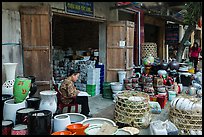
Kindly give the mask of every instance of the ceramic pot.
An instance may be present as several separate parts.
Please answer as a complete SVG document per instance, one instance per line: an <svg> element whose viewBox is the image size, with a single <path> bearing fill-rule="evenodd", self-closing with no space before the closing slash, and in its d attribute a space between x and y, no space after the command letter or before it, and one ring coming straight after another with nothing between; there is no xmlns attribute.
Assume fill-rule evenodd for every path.
<svg viewBox="0 0 204 137"><path fill-rule="evenodd" d="M31 85L31 80L27 78L21 77L17 77L15 80L13 91L14 93L14 100L16 103L20 103L23 102L26 98L28 96Z"/></svg>
<svg viewBox="0 0 204 137"><path fill-rule="evenodd" d="M13 121L11 120L3 120L2 123L2 135L11 135L11 131L14 125Z"/></svg>
<svg viewBox="0 0 204 137"><path fill-rule="evenodd" d="M27 103L27 107L29 108L33 108L37 110L39 109L40 101L41 99L38 97L30 97L26 99Z"/></svg>
<svg viewBox="0 0 204 137"><path fill-rule="evenodd" d="M50 135L75 135L75 133L73 133L70 131L64 130L66 131L60 131L54 132Z"/></svg>
<svg viewBox="0 0 204 137"><path fill-rule="evenodd" d="M163 70L158 70L158 72L157 72L159 76L167 75L167 71Z"/></svg>
<svg viewBox="0 0 204 137"><path fill-rule="evenodd" d="M25 99L24 101L20 103L16 103L15 104L14 99L10 99L4 102L3 115L3 119L6 120L12 120L14 123L15 126L16 116L16 111L21 108L26 108L26 103Z"/></svg>
<svg viewBox="0 0 204 137"><path fill-rule="evenodd" d="M28 113L35 110L34 108L20 108L22 109L18 109L16 112L16 124L22 124L27 125L28 123Z"/></svg>
<svg viewBox="0 0 204 137"><path fill-rule="evenodd" d="M28 135L50 135L51 133L51 126L52 112L48 110L34 110L36 111L29 112L28 115Z"/></svg>
<svg viewBox="0 0 204 137"><path fill-rule="evenodd" d="M179 63L175 60L177 59L173 59L168 65L171 70L178 70L179 68Z"/></svg>
<svg viewBox="0 0 204 137"><path fill-rule="evenodd" d="M166 70L168 69L168 64L164 59L160 64L161 69Z"/></svg>
<svg viewBox="0 0 204 137"><path fill-rule="evenodd" d="M191 86L190 86L188 90L188 94L191 95L195 95L196 93L196 88Z"/></svg>
<svg viewBox="0 0 204 137"><path fill-rule="evenodd" d="M28 76L29 79L31 79L31 84L29 97L31 97L36 93L37 89L37 84L35 82L35 78L36 80L35 76Z"/></svg>
<svg viewBox="0 0 204 137"><path fill-rule="evenodd" d="M13 95L13 88L15 80L15 75L16 67L18 63L3 63L5 69L6 79L6 80L2 86L2 94L8 94Z"/></svg>
<svg viewBox="0 0 204 137"><path fill-rule="evenodd" d="M78 123L82 122L82 121L87 119L88 118L84 115L79 113L64 113L70 116L70 120L72 124L74 123Z"/></svg>
<svg viewBox="0 0 204 137"><path fill-rule="evenodd" d="M1 110L3 110L0 112L3 112L4 104L5 101L13 98L13 96L9 94L3 94L2 97L2 106ZM3 121L3 114L1 117Z"/></svg>
<svg viewBox="0 0 204 137"><path fill-rule="evenodd" d="M18 124L14 126L11 131L11 135L28 135L27 125L19 124Z"/></svg>
<svg viewBox="0 0 204 137"><path fill-rule="evenodd" d="M58 114L60 115L55 115L54 118L54 126L53 130L54 132L59 131L61 131L66 130L66 126L70 124L71 124L70 117L68 114Z"/></svg>
<svg viewBox="0 0 204 137"><path fill-rule="evenodd" d="M41 99L39 107L39 110L50 110L52 113L52 115L56 112L57 108L57 97L56 99L57 92L55 91L49 90L45 90L47 91L41 91L40 94Z"/></svg>

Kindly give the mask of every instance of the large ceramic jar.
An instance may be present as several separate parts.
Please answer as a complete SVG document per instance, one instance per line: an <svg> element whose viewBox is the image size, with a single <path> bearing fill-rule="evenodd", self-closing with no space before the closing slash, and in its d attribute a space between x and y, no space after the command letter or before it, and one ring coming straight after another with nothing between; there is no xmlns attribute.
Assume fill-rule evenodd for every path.
<svg viewBox="0 0 204 137"><path fill-rule="evenodd" d="M37 84L35 82L35 78L36 80L35 76L28 76L29 79L31 79L31 85L30 90L29 97L31 97L36 93L37 89Z"/></svg>
<svg viewBox="0 0 204 137"><path fill-rule="evenodd" d="M28 115L28 135L50 135L52 131L51 130L51 126L52 112L48 110L34 110L36 111L29 112Z"/></svg>
<svg viewBox="0 0 204 137"><path fill-rule="evenodd" d="M179 63L175 60L177 59L173 59L169 64L169 68L172 70L178 70L179 68Z"/></svg>
<svg viewBox="0 0 204 137"><path fill-rule="evenodd" d="M50 110L52 113L52 115L56 112L57 108L57 97L56 99L57 92L55 91L49 90L45 90L47 91L41 91L40 94L41 99L39 107L39 110Z"/></svg>
<svg viewBox="0 0 204 137"><path fill-rule="evenodd" d="M13 88L15 80L15 75L16 67L18 63L3 63L5 69L6 79L6 80L2 86L2 94L8 94L13 95Z"/></svg>
<svg viewBox="0 0 204 137"><path fill-rule="evenodd" d="M31 80L27 78L23 77L17 77L15 80L13 91L15 104L16 103L20 103L23 102L26 98L28 96L31 85Z"/></svg>
<svg viewBox="0 0 204 137"><path fill-rule="evenodd" d="M167 70L168 68L168 64L164 59L162 62L161 60L160 66L162 70Z"/></svg>
<svg viewBox="0 0 204 137"><path fill-rule="evenodd" d="M26 103L25 99L24 101L20 103L16 103L15 104L14 99L10 99L4 102L3 115L3 119L6 120L12 120L14 123L15 126L16 116L16 112L17 110L22 108L26 108Z"/></svg>

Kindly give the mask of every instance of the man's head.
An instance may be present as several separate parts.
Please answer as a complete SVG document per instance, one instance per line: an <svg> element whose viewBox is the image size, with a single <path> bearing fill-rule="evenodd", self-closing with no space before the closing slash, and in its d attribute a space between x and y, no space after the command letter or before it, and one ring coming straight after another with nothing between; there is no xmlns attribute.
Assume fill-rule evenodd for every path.
<svg viewBox="0 0 204 137"><path fill-rule="evenodd" d="M68 76L71 77L72 77L72 81L75 82L77 81L80 73L79 71L71 70L70 71L70 72Z"/></svg>

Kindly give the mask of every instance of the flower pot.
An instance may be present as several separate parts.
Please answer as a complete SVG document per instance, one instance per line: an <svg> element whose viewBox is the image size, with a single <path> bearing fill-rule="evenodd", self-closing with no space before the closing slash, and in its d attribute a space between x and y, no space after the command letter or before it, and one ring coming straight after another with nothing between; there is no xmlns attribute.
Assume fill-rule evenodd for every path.
<svg viewBox="0 0 204 137"><path fill-rule="evenodd" d="M26 99L28 108L33 108L37 110L39 109L40 101L41 99L38 97L30 97Z"/></svg>
<svg viewBox="0 0 204 137"><path fill-rule="evenodd" d="M29 113L28 114L28 135L50 135L51 133L51 124L52 112L48 110L37 110L33 111Z"/></svg>
<svg viewBox="0 0 204 137"><path fill-rule="evenodd" d="M25 99L24 101L20 103L16 103L15 104L14 99L10 99L4 102L3 115L3 119L6 120L12 120L14 123L15 126L16 116L16 111L21 108L25 108L26 107L26 103Z"/></svg>
<svg viewBox="0 0 204 137"><path fill-rule="evenodd" d="M27 78L21 77L17 77L15 80L13 91L14 96L14 100L16 103L20 103L24 101L26 98L28 96L31 85L31 80Z"/></svg>
<svg viewBox="0 0 204 137"><path fill-rule="evenodd" d="M16 67L18 63L3 63L5 69L6 79L6 80L2 86L2 94L8 94L13 95L13 88L15 80L15 75Z"/></svg>
<svg viewBox="0 0 204 137"><path fill-rule="evenodd" d="M70 124L71 124L70 117L68 114L58 114L60 115L55 115L54 118L54 129L53 130L54 132L66 130L66 126Z"/></svg>
<svg viewBox="0 0 204 137"><path fill-rule="evenodd" d="M28 123L28 113L35 110L34 108L20 108L22 109L18 109L16 112L16 124L22 124L27 125Z"/></svg>
<svg viewBox="0 0 204 137"><path fill-rule="evenodd" d="M3 120L2 123L2 135L11 135L11 131L14 125L13 121L11 120Z"/></svg>
<svg viewBox="0 0 204 137"><path fill-rule="evenodd" d="M57 108L57 97L56 99L57 92L55 91L49 90L45 90L47 91L41 91L40 94L41 99L39 107L39 110L50 110L52 113L52 115L56 112Z"/></svg>

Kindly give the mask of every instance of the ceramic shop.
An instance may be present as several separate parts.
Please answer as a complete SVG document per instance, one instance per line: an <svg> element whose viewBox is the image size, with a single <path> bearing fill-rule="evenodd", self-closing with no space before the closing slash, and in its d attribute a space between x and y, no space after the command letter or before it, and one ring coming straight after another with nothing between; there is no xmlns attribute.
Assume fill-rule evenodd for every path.
<svg viewBox="0 0 204 137"><path fill-rule="evenodd" d="M158 47L156 42L145 42L143 36L139 36L144 32L137 26L143 14L141 10L133 9L127 11L132 14L131 20L127 19L122 21L127 14L120 10L118 20L105 23L106 19L95 17L93 2L65 2L63 11L52 7L51 11L49 6L37 7L23 6L20 8L22 33L23 56L25 71L24 69L25 76L15 76L15 71L18 63L3 63L6 73L6 80L2 86L2 110L3 114L2 121L2 135L138 135L142 129L149 128L151 135L202 135L202 67L196 74L191 62L187 60L182 63L178 62L174 59L168 58L164 61L161 57L161 50L158 54ZM60 85L61 81L66 77L70 69L80 70L80 77L76 83L76 87L82 91L86 91L91 97L101 94L103 98L113 100L114 104L114 109L113 120L101 117L89 118L79 113L67 113L57 114L57 92L49 87L54 83ZM164 110L168 110L168 120L164 121L160 120L152 120L154 115L160 115ZM138 19L136 24L132 20L136 17ZM38 97L35 97L37 90L40 90ZM111 11L113 12L117 6L112 6ZM139 34L138 40L134 38ZM139 44L142 47L134 47ZM134 63L139 66L133 66ZM35 72L36 76L32 76Z"/></svg>

